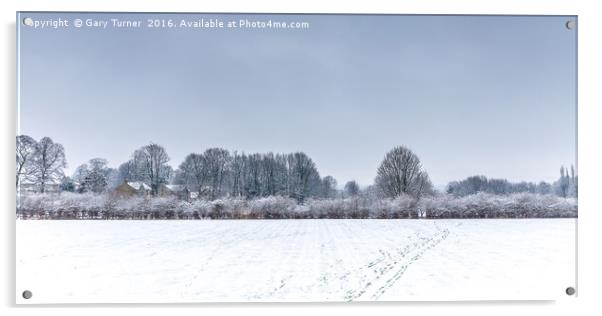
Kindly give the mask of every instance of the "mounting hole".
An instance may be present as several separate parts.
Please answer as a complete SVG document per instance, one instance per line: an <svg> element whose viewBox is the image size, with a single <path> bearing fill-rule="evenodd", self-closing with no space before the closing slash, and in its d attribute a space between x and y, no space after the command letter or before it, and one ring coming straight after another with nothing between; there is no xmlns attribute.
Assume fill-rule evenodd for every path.
<svg viewBox="0 0 602 316"><path fill-rule="evenodd" d="M28 290L25 290L22 294L23 298L26 299L30 299L32 296L32 292Z"/></svg>
<svg viewBox="0 0 602 316"><path fill-rule="evenodd" d="M576 26L576 22L571 20L565 23L565 27L570 30L574 29Z"/></svg>
<svg viewBox="0 0 602 316"><path fill-rule="evenodd" d="M565 291L567 295L569 295L570 296L575 294L575 288L571 287L567 287Z"/></svg>
<svg viewBox="0 0 602 316"><path fill-rule="evenodd" d="M23 19L22 23L27 26L33 26L34 24L34 22L32 18L31 18L28 17Z"/></svg>

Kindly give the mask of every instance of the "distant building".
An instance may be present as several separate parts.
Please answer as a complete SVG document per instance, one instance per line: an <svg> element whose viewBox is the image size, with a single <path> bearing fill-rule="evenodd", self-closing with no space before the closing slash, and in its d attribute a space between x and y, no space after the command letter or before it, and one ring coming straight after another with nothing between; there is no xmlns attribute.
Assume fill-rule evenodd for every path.
<svg viewBox="0 0 602 316"><path fill-rule="evenodd" d="M159 188L158 193L161 196L165 196L172 195L177 197L178 199L188 201L191 199L191 193L189 189L185 186L183 185L166 185L162 184Z"/></svg>
<svg viewBox="0 0 602 316"><path fill-rule="evenodd" d="M118 186L113 190L114 194L120 197L147 196L151 195L152 191L151 186L143 182L124 181L121 185ZM175 196L179 199L187 201L191 200L190 199L190 192L186 186L180 185L169 185L161 184L158 189L157 196Z"/></svg>
<svg viewBox="0 0 602 316"><path fill-rule="evenodd" d="M123 183L116 187L113 191L114 194L120 197L146 196L151 194L151 187L143 182L124 181Z"/></svg>

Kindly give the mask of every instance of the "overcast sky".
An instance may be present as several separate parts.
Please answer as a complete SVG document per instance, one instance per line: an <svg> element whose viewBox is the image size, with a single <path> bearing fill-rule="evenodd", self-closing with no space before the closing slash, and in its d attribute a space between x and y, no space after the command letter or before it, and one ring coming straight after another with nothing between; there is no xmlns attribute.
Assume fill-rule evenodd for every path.
<svg viewBox="0 0 602 316"><path fill-rule="evenodd" d="M393 146L406 145L418 155L436 186L477 174L525 181L556 180L560 165L575 164L576 140L575 85L576 31L567 29L564 24L575 17L439 16L380 16L284 15L280 16L64 14L25 14L35 20L88 18L101 19L119 18L145 21L150 18L197 20L212 18L310 22L309 30L205 29L108 29L75 28L41 29L20 25L20 132L38 139L46 135L65 146L70 173L79 165L94 157L105 157L114 168L128 159L135 149L152 141L164 145L171 158L170 163L175 169L187 154L217 147L247 152L305 152L314 160L322 176L333 175L341 185L353 178L363 185L372 184L380 160Z"/></svg>

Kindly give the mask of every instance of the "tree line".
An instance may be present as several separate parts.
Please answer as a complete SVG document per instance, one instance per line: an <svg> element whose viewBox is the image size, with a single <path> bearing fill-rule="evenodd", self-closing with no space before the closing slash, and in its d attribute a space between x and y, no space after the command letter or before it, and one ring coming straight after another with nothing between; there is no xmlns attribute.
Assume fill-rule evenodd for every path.
<svg viewBox="0 0 602 316"><path fill-rule="evenodd" d="M524 182L512 183L505 179L490 179L484 176L472 176L460 181L454 181L449 183L446 188L446 193L461 197L483 192L499 195L503 195L522 192L545 195L552 194L563 198L578 197L578 177L573 166L570 167L570 174L568 169L561 165L560 172L560 176L558 180L552 183L542 181L538 183L528 182Z"/></svg>
<svg viewBox="0 0 602 316"><path fill-rule="evenodd" d="M409 197L418 200L438 194L434 189L427 172L414 152L403 146L395 147L384 156L376 172L374 183L362 189L355 180L350 180L339 190L337 180L331 176L321 176L315 163L308 155L302 152L286 153L247 153L235 151L231 152L222 148L210 148L200 153L190 153L175 170L169 165L170 157L163 146L152 143L141 147L133 152L130 159L115 168L110 168L106 159L94 158L76 168L71 177L65 176L64 169L67 165L64 147L47 136L38 141L26 135L19 135L16 139L16 185L27 183L36 187L35 192L45 193L50 184L59 184L59 192L93 193L98 194L108 192L125 181L137 181L147 183L151 189L151 196L157 196L160 186L164 184L183 184L200 199L211 201L223 198L244 199L250 200L274 196L289 198L301 205L309 199L353 198L363 196L384 199L395 199L401 197ZM545 195L554 195L564 198L576 197L578 180L575 170L572 166L568 168L561 167L559 179L553 183L540 182L536 184L529 182L512 183L505 179L489 179L484 176L472 176L460 181L453 181L448 184L444 193L456 197L464 197L480 193L499 195L526 193Z"/></svg>
<svg viewBox="0 0 602 316"><path fill-rule="evenodd" d="M64 169L67 165L64 147L45 136L39 143L27 135L19 135L16 140L17 163L16 188L22 183L34 184L37 192L46 193L49 184L59 184L60 191L84 193L88 192L99 193L105 192L125 181L140 181L149 184L153 196L157 195L160 185L169 183L185 185L201 197L211 200L225 196L252 198L270 196L286 196L301 202L310 197L333 198L337 195L337 181L331 176L321 177L313 160L303 152L285 154L263 153L248 154L236 152L231 153L223 148L210 148L201 153L190 153L175 171L168 163L170 158L163 146L153 143L140 147L131 155L131 159L123 163L116 169L109 167L106 159L94 158L76 168L71 177L65 176ZM359 185L353 180L346 184L346 191L353 195L359 193Z"/></svg>
<svg viewBox="0 0 602 316"><path fill-rule="evenodd" d="M355 179L346 182L342 191L338 190L338 181L330 175L322 177L319 172L314 161L304 152L284 153L241 153L237 151L231 152L222 148L210 148L201 153L190 153L175 171L167 164L170 159L164 148L157 144L149 144L135 151L130 160L120 165L115 172L106 167L106 160L96 159L90 161L91 169L86 164L77 168L75 179L87 184L91 174L103 174L114 180L100 181L100 185L95 185L96 181L86 186L102 188L107 182L118 183L125 181L141 181L150 185L153 195L157 194L160 185L168 183L184 185L200 197L211 200L226 196L231 197L243 197L248 199L271 196L281 196L293 198L299 203L303 203L307 198L319 198L330 199L345 195L356 196L361 190ZM399 146L395 148L385 156L377 172L375 183L369 190L377 190L384 197L394 198L403 194L417 197L433 193L433 187L417 156L408 148Z"/></svg>

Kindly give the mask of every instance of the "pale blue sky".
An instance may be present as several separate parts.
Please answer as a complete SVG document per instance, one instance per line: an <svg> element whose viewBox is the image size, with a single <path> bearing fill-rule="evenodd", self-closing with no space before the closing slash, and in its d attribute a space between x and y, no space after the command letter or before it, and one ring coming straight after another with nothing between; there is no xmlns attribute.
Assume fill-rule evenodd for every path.
<svg viewBox="0 0 602 316"><path fill-rule="evenodd" d="M171 157L170 163L175 169L187 154L216 146L247 152L305 152L315 161L322 176L333 175L341 184L353 178L363 185L372 184L380 160L394 145L405 145L416 152L436 186L477 174L525 181L555 180L561 164L575 164L576 141L575 94L576 30L566 29L565 22L576 17L480 16L255 15L251 16L203 15L30 13L21 15L36 19L115 18L144 20L148 18L179 19L221 18L225 20L252 19L310 22L309 30L193 29L37 29L20 25L21 132L37 139L48 135L65 146L69 165L68 173L92 157L106 157L113 168L127 160L135 149L152 141L164 146Z"/></svg>

